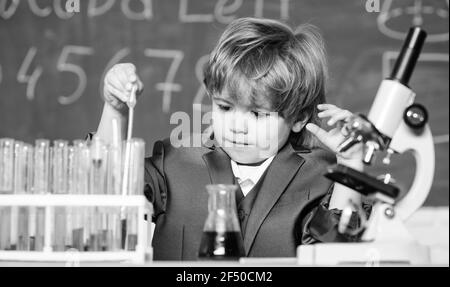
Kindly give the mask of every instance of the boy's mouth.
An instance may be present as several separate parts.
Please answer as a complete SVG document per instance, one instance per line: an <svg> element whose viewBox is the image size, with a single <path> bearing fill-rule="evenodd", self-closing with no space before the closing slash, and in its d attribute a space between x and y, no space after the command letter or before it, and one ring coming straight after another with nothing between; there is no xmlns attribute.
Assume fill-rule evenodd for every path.
<svg viewBox="0 0 450 287"><path fill-rule="evenodd" d="M234 146L244 147L248 147L252 146L252 145L246 142L233 140L229 140L225 138L223 138L224 142L230 144L232 144Z"/></svg>

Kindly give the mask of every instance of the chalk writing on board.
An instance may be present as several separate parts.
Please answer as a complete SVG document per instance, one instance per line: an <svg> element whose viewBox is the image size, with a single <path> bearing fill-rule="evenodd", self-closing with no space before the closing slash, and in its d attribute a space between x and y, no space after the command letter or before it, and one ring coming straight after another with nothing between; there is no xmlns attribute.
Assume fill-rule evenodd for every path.
<svg viewBox="0 0 450 287"><path fill-rule="evenodd" d="M35 68L35 69L30 75L28 72L30 68L32 62L36 55L37 51L37 47L31 47L28 51L20 68L17 77L17 82L27 84L26 92L26 96L28 100L33 100L35 96L35 88L38 81L43 71L43 68L39 66Z"/></svg>
<svg viewBox="0 0 450 287"><path fill-rule="evenodd" d="M172 92L181 92L181 85L174 82L176 74L182 61L184 57L184 52L179 50L172 50L150 49L146 49L144 53L146 57L153 58L167 58L172 60L172 62L169 69L164 83L159 83L155 86L157 90L163 91L163 112L167 114L170 110Z"/></svg>
<svg viewBox="0 0 450 287"><path fill-rule="evenodd" d="M435 26L437 22L440 27L431 27L427 26L428 37L427 38L427 42L440 42L449 40L448 22L449 16L449 2L448 0L436 2L443 4L441 7L435 6L435 2L424 4L423 0L407 1L412 5L408 6L393 6L394 2L391 0L387 0L383 2L382 10L377 19L378 28L382 33L391 38L401 40L405 38L407 30L403 29L400 31L393 26L389 26L389 21L393 19L404 18L408 19L411 18L411 25L418 26L422 26L429 23L425 23L425 16L438 19L441 21L435 21ZM403 5L407 2L402 2L396 1L395 4Z"/></svg>
<svg viewBox="0 0 450 287"><path fill-rule="evenodd" d="M43 7L38 6L37 1L38 0L29 0L29 2L30 10L36 15L40 17L45 17L49 16L52 12L52 11L51 7ZM41 3L42 5L42 2Z"/></svg>
<svg viewBox="0 0 450 287"><path fill-rule="evenodd" d="M206 90L204 86L203 79L203 69L204 65L208 62L210 55L208 54L203 56L197 61L195 68L195 73L196 77L200 84L200 86L195 96L193 101L194 107L202 107L202 103L204 98L206 94ZM207 111L210 107L207 105L203 105Z"/></svg>
<svg viewBox="0 0 450 287"><path fill-rule="evenodd" d="M280 0L280 19L283 20L288 20L289 18L289 4L290 0ZM263 10L264 12L264 1L266 0L255 0L255 17L264 17Z"/></svg>
<svg viewBox="0 0 450 287"><path fill-rule="evenodd" d="M56 64L57 71L68 74L77 85L76 90L69 95L61 95L57 98L60 105L70 105L76 102L84 93L87 87L88 80L87 74L82 65L75 63L73 57L88 56L95 54L93 47L68 45L63 48ZM183 51L166 49L151 49L149 48L144 50L144 55L149 58L170 60L170 64L165 77L165 81L155 85L156 90L163 92L162 110L165 114L170 112L173 92L182 92L182 86L176 82L176 76L185 56ZM37 58L38 49L33 46L28 51L19 69L17 76L17 81L27 85L26 92L26 98L31 101L35 99L36 86L41 76L45 71L40 65L33 65L33 61ZM204 55L197 60L195 67L195 74L199 84L199 87L193 102L201 105L206 93L203 84L203 67L209 58L209 55ZM122 61L131 54L131 49L127 47L119 50L107 63L101 77L103 79L110 68ZM2 68L0 65L0 84L2 81ZM103 86L100 82L100 94Z"/></svg>
<svg viewBox="0 0 450 287"><path fill-rule="evenodd" d="M0 0L0 16L5 19L8 19L12 17L16 11L18 6L20 2L20 0L12 0L10 5L9 7L5 6L7 5L7 0Z"/></svg>
<svg viewBox="0 0 450 287"><path fill-rule="evenodd" d="M78 84L77 88L71 95L67 96L61 96L58 98L58 102L63 105L68 105L73 103L81 97L87 85L87 76L84 70L79 66L73 63L69 63L68 59L71 54L80 55L91 55L94 53L93 49L89 47L77 46L66 46L63 50L58 61L57 65L57 69L62 72L69 72L75 74L78 78Z"/></svg>
<svg viewBox="0 0 450 287"><path fill-rule="evenodd" d="M122 12L124 16L131 20L142 21L149 21L153 19L155 13L152 0L134 0L140 2L140 7L136 8L131 4L132 0L123 0L119 1L113 0L96 0L80 1L80 7L75 7L68 10L66 6L69 0L53 0L53 6L51 3L34 0L23 1L17 0L0 0L0 17L6 20L14 16L19 6L28 4L30 11L35 15L39 17L49 17L54 12L58 18L63 20L72 18L76 13L72 13L75 8L77 12L85 6L84 10L87 14L89 18L98 17L105 14L113 8L116 3L119 3ZM214 10L207 13L198 13L190 10L195 10L195 4L199 2L192 0L179 0L178 13L178 20L183 23L208 23L216 20L220 23L227 24L237 17L236 13L243 7L244 0L215 0ZM279 0L280 19L285 20L289 20L290 0ZM255 17L264 17L264 10L265 0L255 0L253 15Z"/></svg>
<svg viewBox="0 0 450 287"><path fill-rule="evenodd" d="M213 22L213 15L209 14L189 14L188 11L188 6L189 0L180 0L179 13L179 18L181 22L189 23L198 22Z"/></svg>
<svg viewBox="0 0 450 287"><path fill-rule="evenodd" d="M4 19L10 19L15 13L21 1L19 0L14 0L10 1L10 5L7 6L9 0L0 0L0 16ZM66 0L53 0L53 9L55 13L59 18L64 19L68 19L72 17L74 13L67 12L66 7ZM51 7L47 6L43 8L42 6L38 6L37 1L31 0L27 0L31 11L36 15L40 17L48 17L51 13Z"/></svg>
<svg viewBox="0 0 450 287"><path fill-rule="evenodd" d="M66 11L70 13L79 13L80 11L80 0L68 0L65 7Z"/></svg>
<svg viewBox="0 0 450 287"><path fill-rule="evenodd" d="M98 6L97 4L98 0L92 0L94 1L89 1L87 13L88 17L94 17L102 15L109 11L113 6L115 4L115 0L106 0L106 2L104 1L102 5Z"/></svg>
<svg viewBox="0 0 450 287"><path fill-rule="evenodd" d="M376 12L377 13L381 12L380 11L380 4L381 6L380 0L366 0L365 8L367 12L372 13Z"/></svg>
<svg viewBox="0 0 450 287"><path fill-rule="evenodd" d="M152 0L140 0L140 1L143 5L143 10L140 12L136 12L131 10L130 5L130 1L132 0L122 0L121 3L122 10L125 15L130 19L135 20L148 20L153 18L153 9Z"/></svg>
<svg viewBox="0 0 450 287"><path fill-rule="evenodd" d="M54 9L55 13L59 18L64 19L68 19L74 16L74 13L68 12L66 9L66 4L67 3L62 3L63 0L55 0L54 3ZM65 2L65 0L63 1Z"/></svg>
<svg viewBox="0 0 450 287"><path fill-rule="evenodd" d="M189 0L180 0L179 13L179 18L180 22L187 23L213 22L215 18L218 22L226 24L230 23L237 16L229 14L235 13L241 8L243 4L243 0L234 0L230 5L228 0L218 0L215 5L214 10L214 14L197 14L193 12L189 11ZM289 0L280 0L280 19L285 20L289 19ZM264 6L265 0L255 0L254 13L254 17L264 17Z"/></svg>
<svg viewBox="0 0 450 287"><path fill-rule="evenodd" d="M243 0L234 0L234 1L231 5L227 6L224 6L230 1L226 0L219 0L214 10L214 13L216 18L219 23L227 24L232 22L236 17L235 15L230 15L226 16L226 14L230 14L234 13L242 6L243 2Z"/></svg>

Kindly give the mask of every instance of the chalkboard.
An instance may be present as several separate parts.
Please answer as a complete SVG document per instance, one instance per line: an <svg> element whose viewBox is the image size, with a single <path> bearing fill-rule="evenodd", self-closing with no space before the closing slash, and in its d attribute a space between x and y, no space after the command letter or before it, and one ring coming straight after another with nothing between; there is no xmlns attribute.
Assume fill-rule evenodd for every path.
<svg viewBox="0 0 450 287"><path fill-rule="evenodd" d="M410 85L417 93L417 101L426 105L430 112L430 123L435 138L437 163L434 184L426 205L449 205L449 149L448 144L449 100L448 1L442 0L374 0L193 0L80 0L79 11L68 12L65 0L0 0L0 137L10 137L29 142L39 138L71 140L84 137L88 131L95 131L101 114L100 84L106 70L117 62L134 62L146 86L136 111L135 135L146 140L148 154L154 141L166 137L175 126L170 124L171 115L177 111L193 112L193 103L202 103L206 110L209 104L201 85L201 68L228 22L239 17L264 17L282 20L294 27L307 22L317 25L322 31L327 44L330 68L328 100L352 111L367 113L380 82L389 72L400 48L406 32L411 25L422 25L430 34ZM415 164L410 157L406 156L393 163L394 174L404 189L410 184Z"/></svg>

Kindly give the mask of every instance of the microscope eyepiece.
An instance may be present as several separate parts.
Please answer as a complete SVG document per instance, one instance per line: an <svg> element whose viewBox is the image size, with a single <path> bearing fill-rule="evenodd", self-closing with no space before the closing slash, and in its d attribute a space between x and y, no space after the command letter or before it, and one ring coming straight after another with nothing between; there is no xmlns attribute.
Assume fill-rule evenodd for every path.
<svg viewBox="0 0 450 287"><path fill-rule="evenodd" d="M411 27L409 31L393 70L389 79L399 81L402 85L408 86L408 84L424 43L427 36L427 34L422 28L418 27Z"/></svg>

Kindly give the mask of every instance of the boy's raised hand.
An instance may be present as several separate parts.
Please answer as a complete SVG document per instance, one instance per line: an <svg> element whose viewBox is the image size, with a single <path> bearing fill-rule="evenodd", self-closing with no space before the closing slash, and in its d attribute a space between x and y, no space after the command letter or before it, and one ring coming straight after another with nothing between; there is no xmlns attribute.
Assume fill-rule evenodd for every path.
<svg viewBox="0 0 450 287"><path fill-rule="evenodd" d="M137 86L137 96L141 94L143 90L143 83L139 78L136 72L136 66L130 63L115 64L107 73L104 80L103 96L106 103L113 107L114 109L123 114L125 114L127 110L127 102L131 94L133 86Z"/></svg>
<svg viewBox="0 0 450 287"><path fill-rule="evenodd" d="M337 161L342 164L349 165L358 169L362 168L363 150L363 144L357 144L346 151L339 154L338 147L346 138L347 134L346 134L342 124L344 122L353 115L350 111L341 109L331 104L322 104L317 106L320 111L318 115L321 119L328 118L327 125L334 128L328 131L327 131L316 125L311 123L306 125L306 129L316 136L321 142L337 155Z"/></svg>

